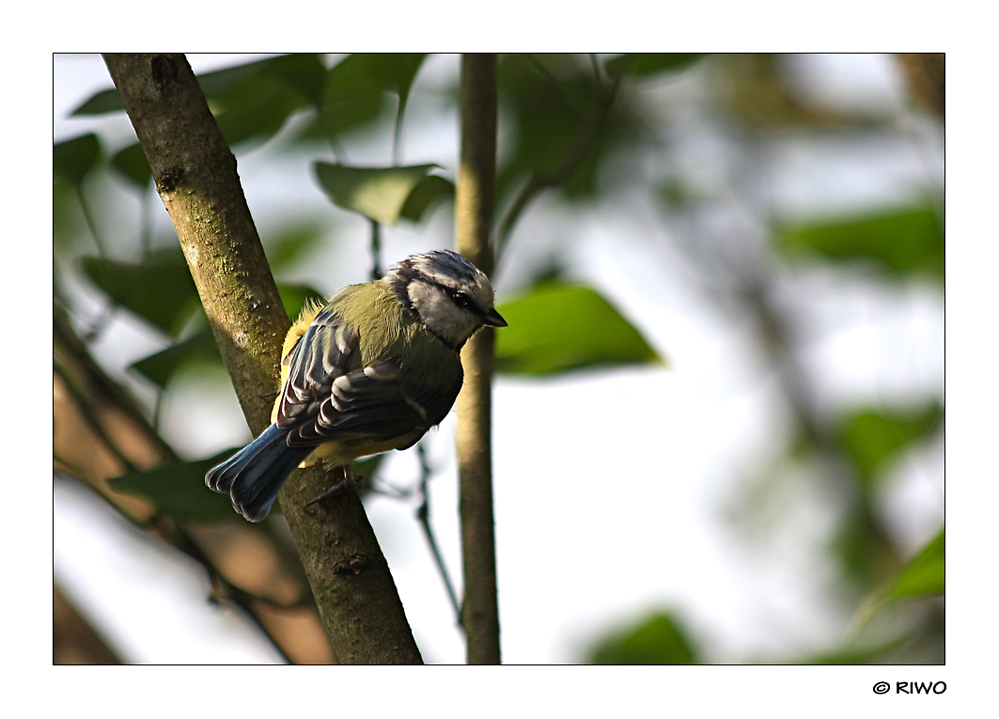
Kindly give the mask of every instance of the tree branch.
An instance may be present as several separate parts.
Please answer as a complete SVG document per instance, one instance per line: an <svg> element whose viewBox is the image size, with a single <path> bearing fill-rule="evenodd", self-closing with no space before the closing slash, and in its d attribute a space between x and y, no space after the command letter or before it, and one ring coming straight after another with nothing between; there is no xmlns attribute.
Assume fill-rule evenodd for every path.
<svg viewBox="0 0 999 719"><path fill-rule="evenodd" d="M460 477L460 499L464 576L464 595L461 619L467 635L469 664L500 663L500 655L491 464L491 380L493 371L494 339L492 327L485 327L471 338L461 354L466 376L457 401L456 439ZM488 274L493 271L494 259L489 244L495 193L497 100L495 55L463 55L460 84L462 133L461 154L455 201L457 250Z"/></svg>
<svg viewBox="0 0 999 719"><path fill-rule="evenodd" d="M289 323L247 206L236 171L236 162L211 114L194 74L183 55L154 54L146 55L105 55L105 60L150 165L158 191L174 225L211 326L250 427L256 435L269 424L269 391L277 384L279 351ZM318 611L340 663L412 663L421 661L393 581L358 497L351 494L307 513L304 506L327 488L330 480L321 469L295 472L281 491L281 503L317 603Z"/></svg>

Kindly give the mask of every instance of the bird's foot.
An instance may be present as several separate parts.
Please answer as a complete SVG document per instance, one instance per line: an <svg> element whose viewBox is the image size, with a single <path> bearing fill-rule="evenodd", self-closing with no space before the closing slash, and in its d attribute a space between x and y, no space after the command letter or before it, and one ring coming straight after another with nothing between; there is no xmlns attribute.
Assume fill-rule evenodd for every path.
<svg viewBox="0 0 999 719"><path fill-rule="evenodd" d="M340 466L335 468L342 475L340 479L321 495L307 503L306 507L309 507L320 502L338 497L351 492L360 495L363 484L363 475L354 475L349 467Z"/></svg>

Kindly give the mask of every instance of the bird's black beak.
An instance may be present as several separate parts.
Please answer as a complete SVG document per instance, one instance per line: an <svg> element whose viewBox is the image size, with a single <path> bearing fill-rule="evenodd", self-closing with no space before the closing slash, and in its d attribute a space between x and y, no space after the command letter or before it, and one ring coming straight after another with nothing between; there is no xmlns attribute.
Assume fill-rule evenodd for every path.
<svg viewBox="0 0 999 719"><path fill-rule="evenodd" d="M483 314L482 319L483 324L495 327L506 327L509 325L505 320L494 308L491 308Z"/></svg>

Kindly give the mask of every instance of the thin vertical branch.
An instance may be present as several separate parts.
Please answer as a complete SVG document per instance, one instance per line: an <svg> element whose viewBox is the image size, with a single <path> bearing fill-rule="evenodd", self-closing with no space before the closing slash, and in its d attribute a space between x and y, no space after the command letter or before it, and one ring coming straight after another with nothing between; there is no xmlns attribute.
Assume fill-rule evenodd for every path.
<svg viewBox="0 0 999 719"><path fill-rule="evenodd" d="M465 376L463 389L458 397L456 435L459 468L464 580L462 619L468 642L467 657L470 664L500 663L500 653L491 466L491 382L494 352L493 329L486 327L470 339L462 353ZM488 274L492 272L494 260L489 244L494 204L496 161L496 55L474 55L462 56L460 87L462 139L460 164L456 188L456 244L458 251Z"/></svg>
<svg viewBox="0 0 999 719"><path fill-rule="evenodd" d="M426 456L425 445L421 442L417 447L421 470L419 489L421 497L421 503L417 510L417 517L423 530L455 613L457 623L461 625L461 607L439 548L430 521L429 479L431 472Z"/></svg>

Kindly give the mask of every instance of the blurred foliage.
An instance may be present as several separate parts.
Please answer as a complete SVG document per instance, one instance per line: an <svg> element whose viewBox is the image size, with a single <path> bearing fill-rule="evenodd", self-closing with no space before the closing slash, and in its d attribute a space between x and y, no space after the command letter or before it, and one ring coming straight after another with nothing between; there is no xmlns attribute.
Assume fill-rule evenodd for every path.
<svg viewBox="0 0 999 719"><path fill-rule="evenodd" d="M805 224L784 229L777 237L777 248L789 258L797 258L809 253L833 262L869 261L890 276L906 276L915 271L926 272L936 280L942 281L944 273L944 239L942 222L932 207L883 212L862 217Z"/></svg>
<svg viewBox="0 0 999 719"><path fill-rule="evenodd" d="M705 56L701 54L674 54L664 53L658 54L638 53L620 55L607 61L605 67L607 72L613 76L628 74L636 78L654 77L666 72L678 72L685 69Z"/></svg>
<svg viewBox="0 0 999 719"><path fill-rule="evenodd" d="M87 277L101 290L118 304L130 310L167 334L176 336L184 323L200 305L197 301L197 292L180 248L177 247L153 253L142 263L128 263L94 257L83 258L82 267Z"/></svg>
<svg viewBox="0 0 999 719"><path fill-rule="evenodd" d="M783 56L630 54L605 57L580 55L502 55L498 67L501 139L497 184L498 208L527 190L557 192L559 201L594 201L601 197L600 168L625 153L668 166L671 156L662 146L674 127L666 125L651 136L645 88L706 68L713 74L719 100L710 121L731 127L735 145L756 143L764 134L791 129L805 137L869 128L886 119L810 107L795 94ZM420 228L436 209L452 200L457 168L431 164L399 166L400 142L407 105L426 62L425 54L394 54L329 57L313 54L270 57L198 76L198 80L223 133L238 155L281 135L282 147L314 152L315 191L331 200L330 210L363 216L372 226L372 245L377 255L378 226L395 226L402 218ZM70 273L99 292L111 308L123 308L163 334L163 347L146 357L127 358L128 366L160 393L168 392L180 368L221 362L179 249L150 251L138 236L130 246L106 250L96 232L117 222L90 191L97 185L143 201L152 194L149 167L139 144L107 148L97 134L87 133L53 145L54 235L58 303L70 309L88 342L99 338L107 320L68 292ZM814 482L830 465L839 471L830 481L846 506L830 544L845 577L836 590L863 597L867 620L896 606L932 602L944 588L944 531L912 558L904 561L878 510L878 486L899 458L940 434L944 410L935 399L908 410L861 404L837 419L808 417L807 403L789 395L800 422L787 454L814 460ZM498 371L545 378L576 370L666 364L634 324L593 288L566 283L557 256L548 268L536 268L528 290L498 308L511 325L495 335ZM793 271L811 261L847 273L870 267L875 281L903 282L916 276L943 285L944 225L939 198L927 197L923 204L834 217L773 218L771 250ZM237 520L227 498L204 489L204 470L220 457L126 473L111 481L114 488L142 496L179 521ZM688 663L705 660L672 613L658 612L599 643L588 660L600 663ZM910 657L907 640L917 636L934 646L942 643L941 616L931 606L925 618L865 646L845 644L815 657L790 657L789 661L854 663ZM273 271L280 277L294 263L330 248L328 233L306 219L290 217L264 240ZM696 217L711 193L679 163L651 186L670 190L659 197L674 218ZM357 140L375 137L392 147L383 166L352 166L347 156ZM123 112L116 89L94 94L74 111L75 118ZM321 297L313 287L280 287L287 312L293 318L305 301ZM696 247L708 277L724 274L714 248L705 242ZM435 90L441 114L455 112L457 87ZM380 456L356 465L358 474L374 475ZM746 285L769 281L748 274L763 263L745 262ZM160 398L149 412L155 427ZM332 150L333 162L319 148Z"/></svg>
<svg viewBox="0 0 999 719"><path fill-rule="evenodd" d="M944 559L945 555L945 533L942 529L920 552L913 557L898 576L890 583L885 595L886 601L899 601L930 596L943 596L945 589Z"/></svg>
<svg viewBox="0 0 999 719"><path fill-rule="evenodd" d="M56 144L53 148L53 167L56 175L74 185L80 185L86 176L93 168L98 160L101 152L100 143L96 135L90 133Z"/></svg>
<svg viewBox="0 0 999 719"><path fill-rule="evenodd" d="M586 662L593 664L641 665L664 664L692 664L698 661L696 652L684 629L675 616L667 612L654 612L631 628L611 635L600 641L592 650Z"/></svg>
<svg viewBox="0 0 999 719"><path fill-rule="evenodd" d="M861 408L845 416L832 437L832 446L855 471L855 493L857 505L854 511L845 518L834 538L832 544L849 576L871 590L899 571L901 560L887 531L877 516L879 498L878 485L896 459L905 452L928 442L939 432L943 421L943 409L938 403L932 402L923 407L900 412L883 409Z"/></svg>
<svg viewBox="0 0 999 719"><path fill-rule="evenodd" d="M231 450L202 461L163 465L147 471L132 472L109 480L109 484L116 490L141 496L153 502L157 509L179 520L205 522L225 520L239 516L234 513L229 496L205 491L205 475L209 469L232 453Z"/></svg>
<svg viewBox="0 0 999 719"><path fill-rule="evenodd" d="M145 155L138 142L122 149L111 158L111 165L125 178L134 183L139 191L145 191L152 179L152 173Z"/></svg>
<svg viewBox="0 0 999 719"><path fill-rule="evenodd" d="M507 55L501 57L498 68L499 96L501 109L511 116L513 145L504 155L498 169L497 186L500 197L510 193L515 186L529 176L555 174L559 166L573 150L579 136L587 134L607 104L608 90L595 73L576 57L569 55ZM586 158L572 177L560 190L568 197L592 197L595 191L595 174L600 158L611 152L614 147L633 140L633 130L637 122L630 108L622 104L611 107L611 117L594 136Z"/></svg>
<svg viewBox="0 0 999 719"><path fill-rule="evenodd" d="M163 465L147 471L135 471L110 479L109 484L113 489L142 497L153 503L157 511L164 513L179 521L208 523L223 521L244 524L244 520L234 512L229 496L205 490L205 475L209 469L235 453L241 447L236 447L204 460ZM366 487L370 487L371 481L384 454L358 460L354 465L355 476L364 477ZM280 501L274 507L273 514L280 514ZM260 526L251 523L251 528Z"/></svg>
<svg viewBox="0 0 999 719"><path fill-rule="evenodd" d="M898 452L930 438L936 433L943 420L943 408L934 401L924 408L908 412L895 412L866 409L855 412L843 420L839 432L839 442L856 469L865 490L871 487L877 474Z"/></svg>
<svg viewBox="0 0 999 719"><path fill-rule="evenodd" d="M162 390L166 388L171 378L183 367L200 360L221 364L221 356L210 330L206 328L183 340L177 342L160 351L132 363L130 367Z"/></svg>
<svg viewBox="0 0 999 719"><path fill-rule="evenodd" d="M303 54L273 57L239 66L199 75L198 80L225 139L232 146L251 139L264 142L278 132L293 113L308 105L317 106L321 105L324 82L327 73L318 55ZM117 89L110 88L94 95L72 112L73 117L124 111Z"/></svg>

